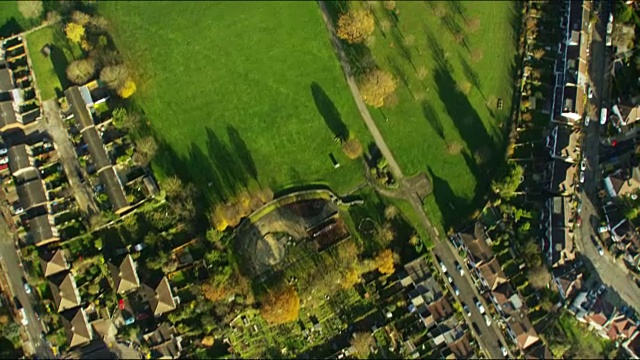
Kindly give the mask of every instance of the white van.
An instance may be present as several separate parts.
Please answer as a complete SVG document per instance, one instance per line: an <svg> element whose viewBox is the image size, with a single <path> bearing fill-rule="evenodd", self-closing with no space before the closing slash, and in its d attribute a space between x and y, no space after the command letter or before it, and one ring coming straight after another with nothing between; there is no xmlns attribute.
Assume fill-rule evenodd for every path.
<svg viewBox="0 0 640 360"><path fill-rule="evenodd" d="M603 108L601 109L600 118L600 123L601 125L605 125L607 121L607 118L608 112L607 108Z"/></svg>

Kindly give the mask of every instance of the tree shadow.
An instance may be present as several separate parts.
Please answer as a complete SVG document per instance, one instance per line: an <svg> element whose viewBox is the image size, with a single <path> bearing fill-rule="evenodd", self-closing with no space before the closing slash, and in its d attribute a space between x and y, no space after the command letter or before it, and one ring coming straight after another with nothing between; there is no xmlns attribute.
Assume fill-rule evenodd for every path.
<svg viewBox="0 0 640 360"><path fill-rule="evenodd" d="M405 43L405 39L401 32L397 28L392 31L393 40L395 45L399 51L400 56L405 60L412 66L414 70L417 70L413 61L411 52L409 48Z"/></svg>
<svg viewBox="0 0 640 360"><path fill-rule="evenodd" d="M437 114L431 105L425 101L423 101L421 107L422 105L422 110L424 118L427 122L441 139L445 141L444 129L440 120Z"/></svg>
<svg viewBox="0 0 640 360"><path fill-rule="evenodd" d="M227 133L233 150L240 160L244 169L247 174L257 181L257 169L253 158L250 151L247 146L246 143L240 135L237 129L232 126L227 126Z"/></svg>
<svg viewBox="0 0 640 360"><path fill-rule="evenodd" d="M50 44L49 46L51 51L49 57L52 64L55 72L63 88L64 89L68 88L71 84L66 75L66 70L69 63L63 51L57 45ZM34 56L42 56L42 54L38 53Z"/></svg>
<svg viewBox="0 0 640 360"><path fill-rule="evenodd" d="M210 127L206 128L208 156L214 169L218 174L220 182L220 192L229 197L233 196L239 188L248 186L247 175L240 166L233 166L239 162L237 155L232 152L227 145L220 141L220 140Z"/></svg>
<svg viewBox="0 0 640 360"><path fill-rule="evenodd" d="M427 39L427 43L430 48L432 57L436 64L436 67L450 72L452 71L451 66L447 58L446 53L436 38L430 30L430 29L425 27L425 34Z"/></svg>
<svg viewBox="0 0 640 360"><path fill-rule="evenodd" d="M466 10L463 6L462 2L458 1L448 1L447 3L452 13L454 13L461 17L464 21L466 18Z"/></svg>
<svg viewBox="0 0 640 360"><path fill-rule="evenodd" d="M347 126L342 120L340 113L333 102L322 88L315 81L311 85L311 91L317 110L323 118L327 126L333 133L335 137L341 140L346 140L349 134Z"/></svg>
<svg viewBox="0 0 640 360"><path fill-rule="evenodd" d="M431 168L427 169L433 188L434 198L442 216L443 222L443 227L446 229L457 226L462 218L466 215L464 212L468 212L470 209L468 202L455 195L448 182L443 178L436 176Z"/></svg>
<svg viewBox="0 0 640 360"><path fill-rule="evenodd" d="M387 58L387 62L393 73L398 76L398 77L403 84L406 88L413 98L415 98L415 97L410 87L406 73L398 66L392 58L388 56Z"/></svg>
<svg viewBox="0 0 640 360"><path fill-rule="evenodd" d="M452 14L447 13L441 20L442 25L448 30L451 35L456 35L454 34L462 33L462 28L455 18Z"/></svg>
<svg viewBox="0 0 640 360"><path fill-rule="evenodd" d="M482 97L485 101L487 100L482 90L481 85L481 81L476 71L474 70L463 56L460 56L461 64L463 68L463 72L465 77L480 93Z"/></svg>
<svg viewBox="0 0 640 360"><path fill-rule="evenodd" d="M15 18L16 17L12 17L6 21L1 27L0 25L0 38L4 38L21 33L24 29L22 27Z"/></svg>

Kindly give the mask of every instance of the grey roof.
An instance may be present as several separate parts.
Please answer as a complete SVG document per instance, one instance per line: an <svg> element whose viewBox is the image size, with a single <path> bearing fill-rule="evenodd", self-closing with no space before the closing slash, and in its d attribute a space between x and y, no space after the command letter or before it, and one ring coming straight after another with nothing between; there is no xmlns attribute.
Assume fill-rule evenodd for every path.
<svg viewBox="0 0 640 360"><path fill-rule="evenodd" d="M84 101L77 86L73 86L65 91L65 95L71 107L76 121L79 125L81 130L87 127L94 125L94 123L91 115L87 109Z"/></svg>
<svg viewBox="0 0 640 360"><path fill-rule="evenodd" d="M3 101L5 102L0 102L0 129L10 125L17 123L15 112L13 108L12 102L8 101Z"/></svg>
<svg viewBox="0 0 640 360"><path fill-rule="evenodd" d="M118 212L117 211L128 206L129 204L127 200L121 183L113 167L108 167L99 172L98 175L101 183L105 186L107 194L111 203L113 207L114 211Z"/></svg>
<svg viewBox="0 0 640 360"><path fill-rule="evenodd" d="M85 311L80 306L75 308L61 313L61 319L67 335L67 339L69 344L69 348L73 348L79 346L89 343L93 339L93 334L86 317Z"/></svg>
<svg viewBox="0 0 640 360"><path fill-rule="evenodd" d="M89 152L97 170L99 170L112 165L110 159L107 154L103 144L102 140L95 127L90 127L92 128L87 128L82 131L82 137L84 141L87 145Z"/></svg>
<svg viewBox="0 0 640 360"><path fill-rule="evenodd" d="M139 287L140 283L134 262L130 254L127 254L123 260L121 261L119 267L110 262L108 264L114 283L115 289L117 293L125 293L131 290L133 290Z"/></svg>
<svg viewBox="0 0 640 360"><path fill-rule="evenodd" d="M45 214L33 218L29 220L29 232L35 244L38 245L45 244L49 242L57 240L58 238L57 232L54 227L47 214Z"/></svg>
<svg viewBox="0 0 640 360"><path fill-rule="evenodd" d="M26 144L20 144L11 147L8 149L9 165L12 174L14 174L20 170L28 168L32 166Z"/></svg>
<svg viewBox="0 0 640 360"><path fill-rule="evenodd" d="M41 113L40 107L26 113L21 114L21 122L23 125L27 125L35 121L40 117Z"/></svg>
<svg viewBox="0 0 640 360"><path fill-rule="evenodd" d="M66 271L65 272L54 275L49 278L49 284L51 292L57 312L59 312L79 306L81 302L74 279L70 272Z"/></svg>
<svg viewBox="0 0 640 360"><path fill-rule="evenodd" d="M39 178L34 180L30 181L16 187L17 192L21 203L24 210L40 205L45 204L47 201L46 194L42 182Z"/></svg>
<svg viewBox="0 0 640 360"><path fill-rule="evenodd" d="M9 69L5 68L1 69L0 70L0 92L3 92L8 91L14 88L14 87Z"/></svg>

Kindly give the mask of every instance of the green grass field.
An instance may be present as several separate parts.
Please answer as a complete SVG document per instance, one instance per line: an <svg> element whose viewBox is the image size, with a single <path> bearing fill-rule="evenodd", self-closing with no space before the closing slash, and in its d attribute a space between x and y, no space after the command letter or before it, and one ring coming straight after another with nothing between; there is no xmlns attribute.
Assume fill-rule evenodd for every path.
<svg viewBox="0 0 640 360"><path fill-rule="evenodd" d="M66 77L66 69L69 61L82 57L82 51L78 45L70 43L66 38L60 25L56 24L40 29L27 35L26 39L38 87L43 101L62 95L62 90L71 85ZM45 57L40 51L47 43L51 46L51 53L49 57Z"/></svg>
<svg viewBox="0 0 640 360"><path fill-rule="evenodd" d="M157 158L155 168L161 177L173 171L194 182L212 198L254 178L276 190L292 185L314 182L327 184L340 193L363 182L362 162L347 160L333 134L355 133L366 148L370 139L350 94L328 38L318 7L314 2L271 2L267 3L219 2L208 3L190 2L159 2L153 3L131 2L100 2L99 9L113 24L112 34L116 44L137 73L139 91L134 100L145 112L153 131L166 145ZM335 170L328 154L333 153L342 166Z"/></svg>
<svg viewBox="0 0 640 360"><path fill-rule="evenodd" d="M32 26L35 21L31 21L24 18L18 10L17 3L16 1L0 1L0 38L10 36L19 33Z"/></svg>
<svg viewBox="0 0 640 360"><path fill-rule="evenodd" d="M407 177L424 170L434 183L434 195L426 200L429 217L448 226L455 224L481 203L494 169L502 163L504 151L502 126L506 123L510 112L513 83L512 78L515 49L515 37L512 25L515 14L514 3L505 2L396 2L399 13L395 16L378 3L370 2L370 6L376 17L376 32L367 43L378 66L393 73L398 80L397 105L371 110L386 141ZM496 110L497 99L503 99L503 110ZM464 42L456 43L456 33L463 34ZM477 30L467 23L476 18ZM438 6L444 14L440 19L436 14ZM471 56L478 51L482 52L481 59ZM361 3L351 3L355 6L365 6Z"/></svg>

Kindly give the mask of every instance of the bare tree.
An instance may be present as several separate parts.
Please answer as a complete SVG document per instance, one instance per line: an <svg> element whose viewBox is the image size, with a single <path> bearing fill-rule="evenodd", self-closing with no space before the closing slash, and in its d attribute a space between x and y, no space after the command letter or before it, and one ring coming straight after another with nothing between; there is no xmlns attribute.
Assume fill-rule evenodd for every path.
<svg viewBox="0 0 640 360"><path fill-rule="evenodd" d="M350 344L354 347L356 352L359 356L366 359L370 352L370 348L373 343L373 335L369 332L358 332L353 334L353 336L350 341Z"/></svg>
<svg viewBox="0 0 640 360"><path fill-rule="evenodd" d="M66 70L66 74L69 80L76 84L83 84L89 81L94 75L96 71L96 62L91 58L87 58L85 59L75 60L69 64Z"/></svg>
<svg viewBox="0 0 640 360"><path fill-rule="evenodd" d="M551 280L551 276L547 268L543 265L538 265L531 268L530 269L528 274L529 282L533 287L537 289L541 289L546 288Z"/></svg>
<svg viewBox="0 0 640 360"><path fill-rule="evenodd" d="M128 69L124 65L120 64L121 65L105 66L100 73L100 79L107 84L110 89L118 91L123 88L126 82L130 76Z"/></svg>
<svg viewBox="0 0 640 360"><path fill-rule="evenodd" d="M181 180L176 176L171 176L165 180L163 184L163 188L168 196L171 197L175 197L179 195L184 190L184 186Z"/></svg>
<svg viewBox="0 0 640 360"><path fill-rule="evenodd" d="M42 1L32 0L27 1L23 0L24 1L17 1L18 9L23 16L28 19L33 19L37 18L41 16L43 12L43 5Z"/></svg>

